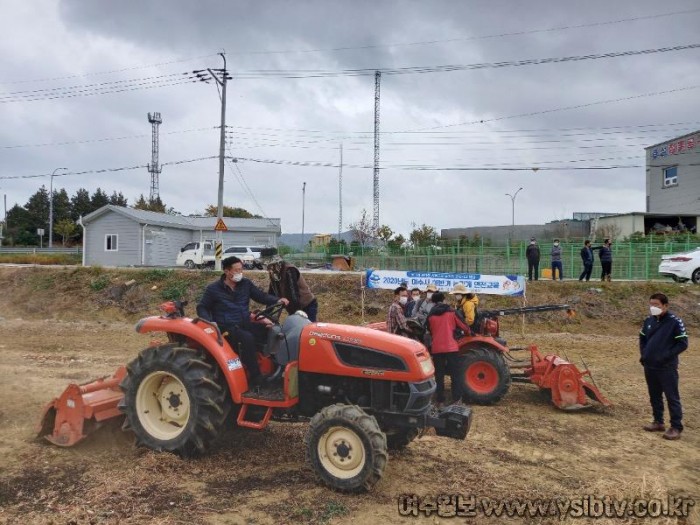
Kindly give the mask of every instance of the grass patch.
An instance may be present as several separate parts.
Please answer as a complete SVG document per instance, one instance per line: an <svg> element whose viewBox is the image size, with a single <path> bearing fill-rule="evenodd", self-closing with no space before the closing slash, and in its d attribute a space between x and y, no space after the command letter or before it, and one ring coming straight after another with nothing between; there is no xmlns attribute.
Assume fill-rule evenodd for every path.
<svg viewBox="0 0 700 525"><path fill-rule="evenodd" d="M90 287L93 291L98 292L104 290L110 283L110 278L106 275L100 275L94 279L90 280Z"/></svg>
<svg viewBox="0 0 700 525"><path fill-rule="evenodd" d="M77 254L38 254L29 253L25 254L0 254L0 264L27 264L50 265L78 265L82 264L82 256Z"/></svg>
<svg viewBox="0 0 700 525"><path fill-rule="evenodd" d="M162 299L169 300L178 300L182 299L186 297L189 286L187 282L181 281L178 281L171 283L161 291L160 295Z"/></svg>
<svg viewBox="0 0 700 525"><path fill-rule="evenodd" d="M174 270L168 269L150 269L143 272L142 276L144 281L151 282L157 282L166 280L175 274Z"/></svg>

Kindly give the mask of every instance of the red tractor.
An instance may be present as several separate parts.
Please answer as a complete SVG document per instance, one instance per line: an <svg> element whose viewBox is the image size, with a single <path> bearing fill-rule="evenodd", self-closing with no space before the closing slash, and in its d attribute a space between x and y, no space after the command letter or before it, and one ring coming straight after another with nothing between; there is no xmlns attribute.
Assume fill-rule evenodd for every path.
<svg viewBox="0 0 700 525"><path fill-rule="evenodd" d="M63 394L47 405L37 432L56 445L71 446L85 438L88 430L113 417L125 415L124 427L133 430L138 445L187 457L204 453L228 425L263 430L271 419L285 421L310 420L305 442L307 459L321 482L335 489L354 492L370 489L380 480L388 460L387 450L404 448L424 429L434 427L438 435L464 440L471 424L471 409L462 405L451 405L438 412L430 402L436 386L432 361L424 346L417 341L365 328L336 324L312 323L299 314L290 315L280 326L279 317L284 305L276 304L256 314L256 319L272 321L267 340L258 357L262 369L280 382L276 394L249 392L247 375L239 357L214 323L185 317L182 303L170 302L162 305L164 315L144 318L135 325L138 333L164 332L168 342L151 346L113 376L84 385L70 385Z"/></svg>
<svg viewBox="0 0 700 525"><path fill-rule="evenodd" d="M550 391L553 404L562 410L574 410L589 407L588 399L595 400L608 407L611 403L601 394L594 382L590 383L585 379L586 375L592 380L592 375L587 368L582 372L573 364L555 354L542 356L535 345L522 348L508 348L506 341L500 337L499 316L529 314L558 310L566 310L568 316L575 314L569 305L543 305L529 307L484 311L479 312L471 334L457 337L458 344L463 357L459 373L466 399L473 404L490 405L500 401L510 388L512 382L534 383L543 390ZM422 324L415 320L407 319L410 331L408 337L423 342L425 330ZM518 350L529 350L531 359L523 361L512 358L512 352ZM377 322L367 326L376 330L386 330L386 322Z"/></svg>

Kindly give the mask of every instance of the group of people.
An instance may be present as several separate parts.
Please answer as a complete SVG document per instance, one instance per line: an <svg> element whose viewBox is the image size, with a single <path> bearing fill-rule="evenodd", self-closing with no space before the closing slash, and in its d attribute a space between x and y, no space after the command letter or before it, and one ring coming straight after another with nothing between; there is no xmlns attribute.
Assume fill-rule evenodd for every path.
<svg viewBox="0 0 700 525"><path fill-rule="evenodd" d="M223 275L215 282L207 286L201 299L197 306L197 314L200 318L217 323L222 333L225 333L229 343L239 354L241 361L248 373L248 380L251 390L261 390L269 387L260 370L257 359L257 344L266 340L267 328L265 324L252 322L249 304L251 299L261 304L269 306L279 303L283 304L288 313L303 311L311 322L316 322L318 307L317 301L298 269L277 256L273 257L267 265L270 282L267 293L258 287L249 279L244 277L242 260L234 256L222 260Z"/></svg>
<svg viewBox="0 0 700 525"><path fill-rule="evenodd" d="M611 239L605 239L603 245L592 247L590 240L585 240L580 252L583 265L583 271L579 277L579 281L589 281L592 273L594 262L594 251L599 251L599 257L601 264L601 281L611 281L612 263L613 259L612 250L612 243ZM541 256L540 248L535 238L531 238L525 254L528 264L528 281L539 280L539 267ZM563 280L563 273L562 252L559 239L554 239L550 253L551 261L551 276L552 280Z"/></svg>
<svg viewBox="0 0 700 525"><path fill-rule="evenodd" d="M230 257L222 261L223 275L207 287L197 307L197 315L203 319L216 322L233 348L237 349L243 364L248 371L250 388L263 389L267 387L257 361L257 342L266 338L266 325L251 321L249 305L251 299L263 305L283 304L288 313L303 311L312 322L316 321L319 304L298 269L276 256L267 265L270 281L269 290L265 292L244 276L242 261L236 257ZM464 402L460 374L461 358L456 337L457 330L468 336L477 321L479 298L462 284L458 284L448 293L454 297L454 309L445 302L445 294L432 284L428 284L424 294L416 287L409 292L406 286L396 287L387 318L388 332L403 335L411 334L406 319L415 319L424 329L429 337L424 341L432 355L435 368L437 406L445 403L444 379L448 369L451 377L452 401L458 403ZM683 430L681 401L679 391L679 355L688 348L688 338L683 321L669 310L668 296L657 292L649 298L649 316L645 320L639 335L640 362L643 367L654 421L643 427L648 432L662 432L665 439L674 440L679 439ZM588 241L584 246L590 256L583 260L589 278L592 265L592 250ZM670 428L666 428L664 421L664 396L670 413ZM604 276L610 274L611 258L603 267ZM610 243L607 239L604 247L610 250Z"/></svg>
<svg viewBox="0 0 700 525"><path fill-rule="evenodd" d="M436 390L436 401L439 407L445 403L445 390L444 379L448 369L451 377L452 402L461 403L463 399L462 383L459 374L462 358L459 353L459 348L455 334L470 334L477 318L478 296L469 290L462 284L458 284L448 293L454 297L454 308L445 302L445 295L433 284L428 284L423 298L420 288L414 288L409 292L406 286L399 286L394 291L394 300L390 306L387 317L387 332L408 336L415 335L408 325L408 319L414 319L425 331L423 341L431 353L435 368Z"/></svg>

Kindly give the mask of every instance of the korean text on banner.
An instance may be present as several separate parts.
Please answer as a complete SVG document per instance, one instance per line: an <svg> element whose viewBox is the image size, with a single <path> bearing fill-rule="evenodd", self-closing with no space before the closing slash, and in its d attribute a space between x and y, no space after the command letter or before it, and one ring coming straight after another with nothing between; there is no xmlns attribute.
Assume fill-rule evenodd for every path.
<svg viewBox="0 0 700 525"><path fill-rule="evenodd" d="M440 291L449 292L457 284L463 284L466 288L474 293L513 296L524 296L526 284L525 276L505 275L493 275L407 271L387 271L370 269L366 271L366 278L367 288L378 289L394 289L403 283L407 283L408 289L417 288L424 290L428 284L434 284Z"/></svg>

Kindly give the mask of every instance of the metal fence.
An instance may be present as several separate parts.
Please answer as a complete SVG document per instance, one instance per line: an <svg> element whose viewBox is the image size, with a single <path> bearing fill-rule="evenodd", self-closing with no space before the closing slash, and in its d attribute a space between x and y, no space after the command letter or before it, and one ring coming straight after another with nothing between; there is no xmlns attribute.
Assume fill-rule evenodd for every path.
<svg viewBox="0 0 700 525"><path fill-rule="evenodd" d="M61 247L53 248L23 247L0 247L0 255L5 254L31 254L35 255L40 254L45 255L58 254L81 255L82 251L81 247L65 248Z"/></svg>
<svg viewBox="0 0 700 525"><path fill-rule="evenodd" d="M355 261L355 268L373 268L389 270L406 270L495 274L527 275L527 261L525 257L526 243L514 243L509 246L489 246L482 243L477 246L459 245L404 250L400 253L371 249L352 254ZM662 255L688 251L700 247L700 243L693 236L682 240L623 242L612 244L613 259L612 274L614 279L624 279L643 280L660 278L658 268ZM580 253L583 243L563 242L561 246L564 278L578 278L583 269ZM284 257L298 265L331 263L332 253L327 252L289 254ZM541 244L540 272L550 267L551 243ZM598 252L594 252L595 260L592 278L600 275L601 269Z"/></svg>

